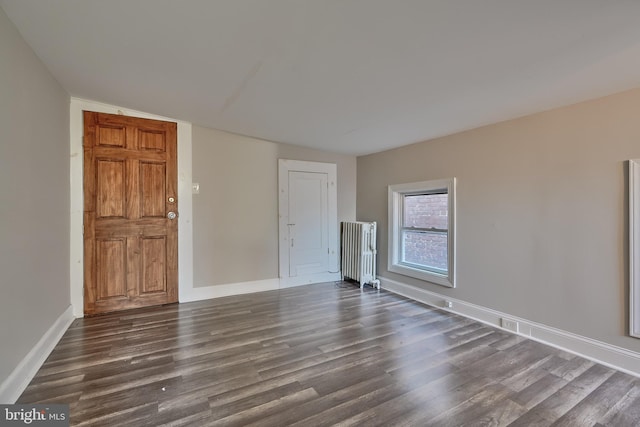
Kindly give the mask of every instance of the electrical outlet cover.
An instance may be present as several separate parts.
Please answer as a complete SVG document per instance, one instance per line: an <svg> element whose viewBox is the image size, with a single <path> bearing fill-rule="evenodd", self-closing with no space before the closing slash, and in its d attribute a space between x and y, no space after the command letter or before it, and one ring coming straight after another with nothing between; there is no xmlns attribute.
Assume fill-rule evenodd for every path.
<svg viewBox="0 0 640 427"><path fill-rule="evenodd" d="M520 323L515 320L506 318L501 318L501 327L510 331L518 333L519 331L519 324Z"/></svg>

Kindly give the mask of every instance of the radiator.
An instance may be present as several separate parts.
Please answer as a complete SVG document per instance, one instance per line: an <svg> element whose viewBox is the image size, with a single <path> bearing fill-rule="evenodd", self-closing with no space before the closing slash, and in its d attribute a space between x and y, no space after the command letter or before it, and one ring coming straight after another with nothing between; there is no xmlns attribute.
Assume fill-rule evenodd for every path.
<svg viewBox="0 0 640 427"><path fill-rule="evenodd" d="M359 282L362 289L365 284L370 284L380 289L380 281L376 279L376 256L377 252L376 247L376 222L341 222L341 274L343 281L345 277Z"/></svg>

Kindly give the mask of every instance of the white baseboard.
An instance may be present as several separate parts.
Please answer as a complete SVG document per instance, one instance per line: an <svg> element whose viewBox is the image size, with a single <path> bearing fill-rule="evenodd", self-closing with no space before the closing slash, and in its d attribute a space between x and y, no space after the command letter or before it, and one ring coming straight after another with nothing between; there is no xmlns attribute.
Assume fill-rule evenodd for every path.
<svg viewBox="0 0 640 427"><path fill-rule="evenodd" d="M337 281L341 279L340 273L324 273L316 275L300 277L284 278L277 278L246 282L241 282L229 284L215 285L196 287L185 289L181 293L179 299L180 303L198 301L214 298L251 293L260 292L324 282Z"/></svg>
<svg viewBox="0 0 640 427"><path fill-rule="evenodd" d="M307 276L280 278L280 288L287 288L292 287L312 284L317 283L321 283L341 280L341 275L338 271L337 273L326 272Z"/></svg>
<svg viewBox="0 0 640 427"><path fill-rule="evenodd" d="M640 353L609 344L514 316L481 306L422 289L390 279L379 276L382 288L395 293L438 308L470 318L495 327L501 328L501 319L506 318L519 322L519 330L517 334L548 345L555 347L629 374L640 377ZM445 301L450 301L453 307L445 307Z"/></svg>
<svg viewBox="0 0 640 427"><path fill-rule="evenodd" d="M44 362L66 331L74 319L73 312L73 307L70 305L58 318L37 343L4 381L0 385L0 404L14 404L31 381Z"/></svg>
<svg viewBox="0 0 640 427"><path fill-rule="evenodd" d="M180 303L197 301L228 296L273 290L279 289L279 279L275 278L273 279L268 279L255 281L227 284L196 287L189 289L180 298Z"/></svg>

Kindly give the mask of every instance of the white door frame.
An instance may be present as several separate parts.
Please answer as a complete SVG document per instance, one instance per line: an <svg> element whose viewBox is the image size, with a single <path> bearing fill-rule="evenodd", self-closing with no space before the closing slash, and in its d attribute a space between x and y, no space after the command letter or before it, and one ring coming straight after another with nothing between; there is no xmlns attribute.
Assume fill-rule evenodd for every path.
<svg viewBox="0 0 640 427"><path fill-rule="evenodd" d="M287 287L338 280L340 279L339 262L339 251L337 209L337 164L304 161L279 159L279 267L280 287ZM289 277L289 269L290 251L288 223L289 223L289 171L324 173L328 174L328 222L329 256L329 272L299 277Z"/></svg>

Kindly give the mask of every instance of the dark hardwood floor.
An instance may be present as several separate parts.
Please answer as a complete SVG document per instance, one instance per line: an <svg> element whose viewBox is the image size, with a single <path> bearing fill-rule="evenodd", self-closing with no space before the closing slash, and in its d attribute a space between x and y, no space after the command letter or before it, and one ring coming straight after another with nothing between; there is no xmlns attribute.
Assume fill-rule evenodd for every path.
<svg viewBox="0 0 640 427"><path fill-rule="evenodd" d="M521 337L385 292L346 283L331 283L138 310L75 320L19 400L19 403L69 403L72 425L135 426L220 426L326 426L330 425L401 426L640 426L640 379Z"/></svg>

